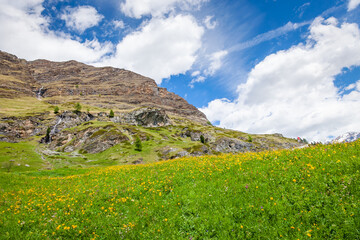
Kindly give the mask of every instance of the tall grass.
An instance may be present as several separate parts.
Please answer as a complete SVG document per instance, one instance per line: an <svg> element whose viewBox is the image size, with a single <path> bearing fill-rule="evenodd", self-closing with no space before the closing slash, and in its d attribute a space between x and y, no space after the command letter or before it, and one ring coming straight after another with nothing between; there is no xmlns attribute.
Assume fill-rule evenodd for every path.
<svg viewBox="0 0 360 240"><path fill-rule="evenodd" d="M199 157L180 159L144 165L95 168L77 172L72 169L68 176L64 176L64 171L56 177L56 171L29 174L0 173L0 239L211 239L360 239L360 141L352 143L319 146L296 150Z"/></svg>

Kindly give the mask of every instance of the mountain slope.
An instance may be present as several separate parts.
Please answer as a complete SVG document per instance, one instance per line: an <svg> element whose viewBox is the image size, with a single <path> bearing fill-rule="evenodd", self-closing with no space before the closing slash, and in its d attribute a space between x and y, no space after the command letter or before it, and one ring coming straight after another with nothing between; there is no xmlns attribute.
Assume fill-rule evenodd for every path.
<svg viewBox="0 0 360 240"><path fill-rule="evenodd" d="M109 67L98 68L74 61L60 62L53 62L45 60L38 60L30 62L16 58L16 56L0 51L0 76L1 82L0 89L0 98L17 98L20 96L38 97L51 104L61 104L69 102L80 102L84 104L105 109L112 109L122 111L130 111L142 106L151 107L155 107L163 109L169 114L187 118L197 122L204 123L208 121L205 115L196 108L188 103L184 99L177 95L157 86L154 80L126 70Z"/></svg>
<svg viewBox="0 0 360 240"><path fill-rule="evenodd" d="M13 170L18 171L55 168L76 166L80 167L106 165L131 164L153 162L186 156L257 151L298 147L302 145L293 139L284 138L281 134L255 135L215 127L210 124L203 113L177 95L157 86L153 80L126 70L108 67L98 68L74 61L60 62L52 62L45 60L38 60L29 62L0 51L0 155L0 162L7 164L11 161L16 165ZM142 143L142 149L135 150L135 142L138 137ZM30 166L24 169L25 164Z"/></svg>

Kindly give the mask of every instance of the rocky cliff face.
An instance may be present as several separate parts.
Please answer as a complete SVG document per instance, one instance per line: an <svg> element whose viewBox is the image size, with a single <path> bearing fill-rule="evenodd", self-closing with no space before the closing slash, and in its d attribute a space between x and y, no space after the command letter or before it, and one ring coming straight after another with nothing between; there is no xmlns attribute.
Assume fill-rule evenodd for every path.
<svg viewBox="0 0 360 240"><path fill-rule="evenodd" d="M38 60L30 62L16 58L18 57L0 51L0 98L7 98L23 96L39 97L44 101L54 104L58 104L75 101L88 105L102 108L128 111L132 111L140 107L152 107L163 109L167 114L180 116L201 123L206 123L207 120L205 115L181 97L162 88L158 87L154 80L126 70L109 67L104 67L98 68L74 61L60 62L53 62L45 60Z"/></svg>
<svg viewBox="0 0 360 240"><path fill-rule="evenodd" d="M36 97L35 91L40 88L40 84L36 81L32 75L32 71L25 60L19 59L16 56L0 51L0 98L13 98L25 96Z"/></svg>

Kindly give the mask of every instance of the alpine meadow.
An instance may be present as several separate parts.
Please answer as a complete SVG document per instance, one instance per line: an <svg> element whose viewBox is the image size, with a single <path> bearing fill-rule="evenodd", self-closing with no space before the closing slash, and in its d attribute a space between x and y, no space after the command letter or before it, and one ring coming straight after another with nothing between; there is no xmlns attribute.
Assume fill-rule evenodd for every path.
<svg viewBox="0 0 360 240"><path fill-rule="evenodd" d="M22 173L1 173L0 228L3 239L312 239L359 239L360 232L360 140L355 142L329 145L319 145L302 149L236 154L227 154L215 156L190 157L143 165L135 165L103 167L76 170L72 169Z"/></svg>
<svg viewBox="0 0 360 240"><path fill-rule="evenodd" d="M360 240L360 0L84 0L0 0L0 240L279 240Z"/></svg>

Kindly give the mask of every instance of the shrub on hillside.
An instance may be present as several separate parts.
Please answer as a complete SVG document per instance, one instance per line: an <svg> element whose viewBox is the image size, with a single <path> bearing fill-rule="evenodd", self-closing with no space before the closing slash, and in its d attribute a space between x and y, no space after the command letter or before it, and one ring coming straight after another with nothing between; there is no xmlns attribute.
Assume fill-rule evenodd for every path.
<svg viewBox="0 0 360 240"><path fill-rule="evenodd" d="M200 138L201 143L205 144L203 143L205 143L205 139L203 135L201 135Z"/></svg>
<svg viewBox="0 0 360 240"><path fill-rule="evenodd" d="M139 137L137 136L136 135L135 146L135 150L138 151L142 151L142 143Z"/></svg>
<svg viewBox="0 0 360 240"><path fill-rule="evenodd" d="M54 110L54 114L58 114L59 112L59 107L57 106L55 106Z"/></svg>
<svg viewBox="0 0 360 240"><path fill-rule="evenodd" d="M80 113L82 108L81 104L80 103L76 103L74 106L74 112L76 113Z"/></svg>
<svg viewBox="0 0 360 240"><path fill-rule="evenodd" d="M112 109L111 111L110 109L109 118L113 118L114 117L114 113Z"/></svg>

